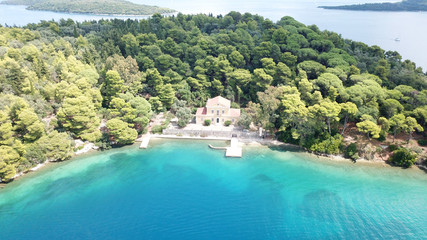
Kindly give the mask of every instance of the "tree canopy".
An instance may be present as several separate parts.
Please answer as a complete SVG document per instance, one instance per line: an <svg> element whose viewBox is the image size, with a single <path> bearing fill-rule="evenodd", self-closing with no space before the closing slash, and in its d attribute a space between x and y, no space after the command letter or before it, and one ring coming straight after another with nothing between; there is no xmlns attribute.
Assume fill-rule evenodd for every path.
<svg viewBox="0 0 427 240"><path fill-rule="evenodd" d="M397 53L343 38L339 34L320 30L314 25L306 26L290 17L284 17L276 23L257 15L232 12L226 15L213 16L201 14L189 15L179 14L168 17L156 14L149 18L138 20L107 20L76 22L72 20L44 21L22 27L0 27L0 146L4 154L0 161L1 177L6 182L14 172L20 172L46 159L63 160L69 156L68 139L77 138L94 142L128 144L135 140L137 133L145 132L152 114L172 110L183 127L197 107L205 106L207 99L218 95L231 99L233 107L241 108L242 114L239 124L247 128L252 125L262 127L283 141L299 144L314 151L335 153L343 148L340 142L348 127L356 125L358 130L370 138L380 139L388 134L406 133L409 139L417 132L426 130L427 80L426 73L409 60L405 60ZM46 144L59 139L66 144L57 147L60 151L50 156Z"/></svg>

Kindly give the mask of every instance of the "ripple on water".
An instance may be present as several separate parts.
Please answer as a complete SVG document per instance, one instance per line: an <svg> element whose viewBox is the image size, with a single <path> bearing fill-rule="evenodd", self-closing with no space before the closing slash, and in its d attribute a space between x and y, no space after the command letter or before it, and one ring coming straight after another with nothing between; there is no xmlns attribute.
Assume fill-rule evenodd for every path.
<svg viewBox="0 0 427 240"><path fill-rule="evenodd" d="M245 148L243 159L226 159L223 152L209 149L204 142L182 141L163 141L154 144L152 148L143 151L133 147L114 150L76 159L34 174L0 190L0 222L7 221L8 225L0 224L0 239L120 239L137 238L160 239L280 239L284 238L299 239L372 239L385 238L394 239L421 238L427 235L425 228L427 207L427 179L424 173L407 171L396 168L387 168L319 160L289 149Z"/></svg>

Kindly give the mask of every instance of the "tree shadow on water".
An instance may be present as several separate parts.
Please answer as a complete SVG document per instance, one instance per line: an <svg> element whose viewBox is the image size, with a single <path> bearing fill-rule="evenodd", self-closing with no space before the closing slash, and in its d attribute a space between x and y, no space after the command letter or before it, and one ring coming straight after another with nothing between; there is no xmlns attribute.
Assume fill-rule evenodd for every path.
<svg viewBox="0 0 427 240"><path fill-rule="evenodd" d="M280 145L269 145L268 148L273 151L280 152L286 152L299 153L308 152L303 147L296 145L288 144L284 143Z"/></svg>

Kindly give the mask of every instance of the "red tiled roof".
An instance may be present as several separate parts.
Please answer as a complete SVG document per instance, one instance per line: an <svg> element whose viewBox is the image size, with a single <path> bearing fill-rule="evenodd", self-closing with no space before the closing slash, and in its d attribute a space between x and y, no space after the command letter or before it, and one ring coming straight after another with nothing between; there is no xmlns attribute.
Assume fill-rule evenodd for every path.
<svg viewBox="0 0 427 240"><path fill-rule="evenodd" d="M214 107L218 105L218 104L223 106L229 108L231 104L230 100L227 99L220 96L217 96L217 97L210 99L207 100L206 107Z"/></svg>
<svg viewBox="0 0 427 240"><path fill-rule="evenodd" d="M207 111L206 107L201 107L203 108L198 108L196 114L197 115L206 115Z"/></svg>
<svg viewBox="0 0 427 240"><path fill-rule="evenodd" d="M240 117L241 111L240 109L231 108L229 112L229 115L232 117Z"/></svg>

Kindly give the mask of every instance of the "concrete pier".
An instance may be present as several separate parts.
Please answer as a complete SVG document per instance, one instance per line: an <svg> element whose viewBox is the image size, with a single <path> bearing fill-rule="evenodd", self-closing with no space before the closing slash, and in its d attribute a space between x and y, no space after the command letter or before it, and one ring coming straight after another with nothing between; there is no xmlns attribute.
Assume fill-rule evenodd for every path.
<svg viewBox="0 0 427 240"><path fill-rule="evenodd" d="M226 157L236 157L241 158L242 156L242 149L240 146L239 148L238 139L234 137L231 139L231 143L229 148L228 146L226 149Z"/></svg>
<svg viewBox="0 0 427 240"><path fill-rule="evenodd" d="M228 157L234 157L238 158L242 157L242 149L240 146L239 148L238 139L234 137L231 139L230 147L215 147L210 144L209 143L209 147L212 149L221 150L226 150L225 156Z"/></svg>
<svg viewBox="0 0 427 240"><path fill-rule="evenodd" d="M227 150L227 147L215 147L210 144L208 145L211 149L220 150Z"/></svg>
<svg viewBox="0 0 427 240"><path fill-rule="evenodd" d="M148 147L149 142L151 137L150 134L151 133L148 133L142 137L142 140L140 146L141 149L147 149Z"/></svg>

